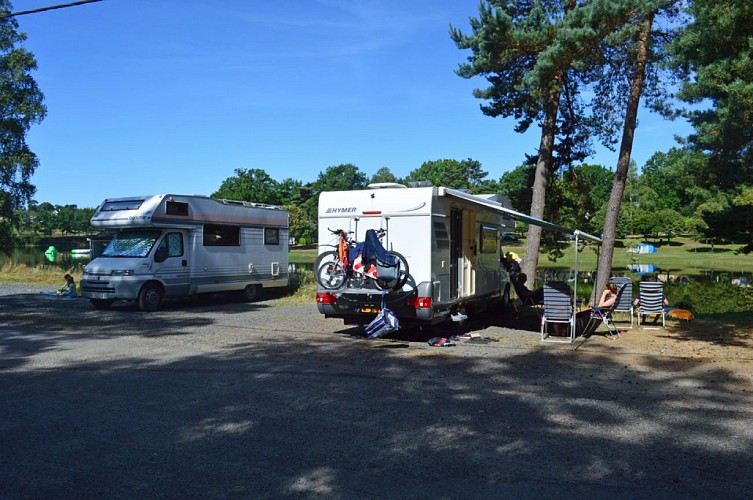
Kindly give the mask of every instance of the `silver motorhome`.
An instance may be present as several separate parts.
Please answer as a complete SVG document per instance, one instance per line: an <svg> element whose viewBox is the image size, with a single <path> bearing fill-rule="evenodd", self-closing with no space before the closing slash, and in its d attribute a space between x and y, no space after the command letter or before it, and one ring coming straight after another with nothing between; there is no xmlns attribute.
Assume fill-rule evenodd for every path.
<svg viewBox="0 0 753 500"><path fill-rule="evenodd" d="M218 200L206 196L163 194L150 196L106 199L91 218L91 225L96 228L118 231L99 256L85 266L81 287L82 293L96 308L107 308L117 300L137 301L140 310L157 310L165 298L174 298L214 292L237 291L247 300L256 300L263 288L286 287L289 281L288 264L289 217L287 212L277 207L238 201Z"/></svg>

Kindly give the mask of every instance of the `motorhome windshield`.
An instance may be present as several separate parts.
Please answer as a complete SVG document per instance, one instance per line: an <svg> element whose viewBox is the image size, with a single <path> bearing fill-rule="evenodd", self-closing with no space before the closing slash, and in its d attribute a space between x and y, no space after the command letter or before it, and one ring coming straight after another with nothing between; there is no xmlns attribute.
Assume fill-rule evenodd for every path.
<svg viewBox="0 0 753 500"><path fill-rule="evenodd" d="M146 257L161 233L160 231L154 230L144 230L140 231L124 231L117 234L108 244L101 254L104 257Z"/></svg>
<svg viewBox="0 0 753 500"><path fill-rule="evenodd" d="M136 199L132 200L127 200L111 201L105 202L101 208L100 207L100 212L105 212L127 210L135 210L139 209L141 205L145 200L143 199Z"/></svg>

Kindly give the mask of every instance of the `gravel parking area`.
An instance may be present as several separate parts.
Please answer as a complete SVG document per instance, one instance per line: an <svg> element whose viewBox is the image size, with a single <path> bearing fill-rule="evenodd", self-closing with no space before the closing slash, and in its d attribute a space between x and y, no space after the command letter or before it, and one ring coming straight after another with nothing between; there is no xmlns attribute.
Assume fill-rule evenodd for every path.
<svg viewBox="0 0 753 500"><path fill-rule="evenodd" d="M491 314L463 326L450 325L375 341L362 338L359 330L319 316L314 305L274 299L246 305L220 296L166 303L165 310L144 314L128 303L98 312L85 300L39 296L42 288L1 285L0 302L0 498L136 498L433 498L570 497L578 494L601 498L747 498L753 484L750 463L753 441L753 387L749 338L738 336L735 342L712 343L689 330L633 331L616 341L597 336L574 352L571 345L542 343L534 325L524 330L510 318ZM455 347L430 347L426 336L459 334L467 330L479 334L477 340L459 340Z"/></svg>

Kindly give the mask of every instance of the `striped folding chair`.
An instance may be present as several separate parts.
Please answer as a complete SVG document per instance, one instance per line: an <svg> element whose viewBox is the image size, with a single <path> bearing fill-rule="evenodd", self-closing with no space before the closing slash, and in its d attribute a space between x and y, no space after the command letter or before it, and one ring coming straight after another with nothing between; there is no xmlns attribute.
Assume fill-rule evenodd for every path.
<svg viewBox="0 0 753 500"><path fill-rule="evenodd" d="M544 294L544 300L543 311L541 317L541 333L542 341L547 340L553 342L573 342L575 331L575 316L573 313L573 300L571 296L571 290L569 284L562 282L551 282L545 284L543 288ZM569 328L567 337L559 337L555 339L550 339L549 325L552 324L554 329L561 327Z"/></svg>
<svg viewBox="0 0 753 500"><path fill-rule="evenodd" d="M619 289L623 284L626 285L613 312L627 312L630 316L630 329L632 329L634 324L633 317L634 313L633 294L632 290L633 286L632 280L628 277L612 277L609 282L615 283ZM623 327L621 328L625 329L628 327Z"/></svg>
<svg viewBox="0 0 753 500"><path fill-rule="evenodd" d="M645 316L661 316L662 328L666 328L664 314L664 302L663 283L658 281L654 282L650 281L648 282L640 282L639 287L639 302L637 311L638 321L638 325L641 326L642 318L645 322Z"/></svg>
<svg viewBox="0 0 753 500"><path fill-rule="evenodd" d="M612 339L618 339L621 335L619 330L614 323L613 314L626 290L628 285L625 282L618 285L615 302L609 307L602 308L595 306L592 309L591 318L582 335L585 341L596 329L600 321L606 328L608 333Z"/></svg>

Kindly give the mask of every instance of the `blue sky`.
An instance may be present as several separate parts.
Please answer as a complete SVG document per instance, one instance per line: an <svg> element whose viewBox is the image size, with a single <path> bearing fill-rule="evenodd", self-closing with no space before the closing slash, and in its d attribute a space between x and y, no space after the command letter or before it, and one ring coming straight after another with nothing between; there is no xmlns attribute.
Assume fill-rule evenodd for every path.
<svg viewBox="0 0 753 500"><path fill-rule="evenodd" d="M520 164L525 153L535 153L540 133L536 126L524 135L514 133L514 121L484 116L471 91L487 85L484 79L464 80L453 72L470 53L458 50L448 35L449 24L467 30L469 17L477 14L478 0L362 0L272 0L108 0L91 4L17 17L21 30L29 35L25 46L35 54L40 68L34 75L47 100L48 118L29 132L28 141L41 163L33 179L36 201L94 207L105 198L160 193L211 194L238 168L261 168L277 180L289 178L310 182L329 166L352 162L369 176L385 165L402 177L426 161L445 158L478 160L493 180ZM641 111L632 157L640 167L655 151L665 151L674 145L673 134L687 134L688 126ZM66 2L53 0L14 0L16 12ZM601 149L591 161L613 168L618 154Z"/></svg>

